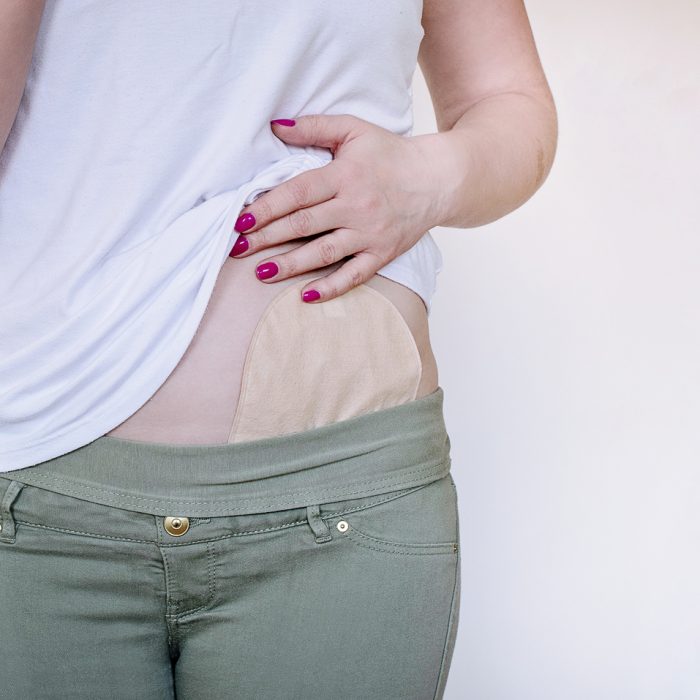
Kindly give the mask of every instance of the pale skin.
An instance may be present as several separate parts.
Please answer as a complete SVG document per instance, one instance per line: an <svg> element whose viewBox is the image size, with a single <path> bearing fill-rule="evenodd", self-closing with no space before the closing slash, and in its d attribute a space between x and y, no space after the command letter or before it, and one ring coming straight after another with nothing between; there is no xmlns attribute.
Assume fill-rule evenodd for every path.
<svg viewBox="0 0 700 700"><path fill-rule="evenodd" d="M552 167L557 141L557 117L554 102L539 59L523 0L424 0L422 23L425 33L417 59L430 91L439 133L403 137L353 115L274 115L297 120L295 126L269 125L277 137L289 144L330 148L334 159L323 167L306 171L269 191L240 212L253 214L256 223L244 232L250 247L237 257L245 257L281 243L312 236L310 241L259 263L276 262L280 272L260 283L269 284L347 260L331 272L311 281L300 291L316 290L321 296L314 304L332 299L369 280L380 268L412 246L427 231L436 226L471 228L495 221L525 203L543 183ZM4 0L0 4L0 149L4 146L19 105L45 0Z"/></svg>
<svg viewBox="0 0 700 700"><path fill-rule="evenodd" d="M27 76L37 32L45 4L44 0L1 0L0 5L0 152L3 148L17 112Z"/></svg>

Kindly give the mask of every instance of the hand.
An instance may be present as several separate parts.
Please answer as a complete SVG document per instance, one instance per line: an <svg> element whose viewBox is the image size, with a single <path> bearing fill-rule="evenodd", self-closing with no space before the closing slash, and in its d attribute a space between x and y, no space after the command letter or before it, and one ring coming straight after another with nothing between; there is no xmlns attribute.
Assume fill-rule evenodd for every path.
<svg viewBox="0 0 700 700"><path fill-rule="evenodd" d="M436 209L440 196L440 183L434 172L438 167L412 137L401 136L353 115L310 115L297 118L294 125L271 124L274 134L287 143L301 146L311 145L329 148L335 158L326 165L303 172L259 196L254 202L243 209L234 228L241 234L229 255L239 258L286 241L314 236L309 242L260 263L255 270L260 281L273 282L318 269L350 257L332 272L311 282L302 291L303 301L325 301L341 295L371 278L379 269L414 245L439 219Z"/></svg>

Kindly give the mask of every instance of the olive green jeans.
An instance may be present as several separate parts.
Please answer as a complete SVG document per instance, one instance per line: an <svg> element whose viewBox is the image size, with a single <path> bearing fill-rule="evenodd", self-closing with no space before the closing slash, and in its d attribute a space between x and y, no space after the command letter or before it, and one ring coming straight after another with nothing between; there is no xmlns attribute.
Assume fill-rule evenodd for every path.
<svg viewBox="0 0 700 700"><path fill-rule="evenodd" d="M450 472L449 441L442 415L443 391L439 390L414 401L295 434L222 445L176 445L125 440L106 435L74 451L34 466L0 474L0 698L154 700L162 698L267 700L343 698L347 700L433 700L443 696L458 625L460 586L459 532L456 488Z"/></svg>

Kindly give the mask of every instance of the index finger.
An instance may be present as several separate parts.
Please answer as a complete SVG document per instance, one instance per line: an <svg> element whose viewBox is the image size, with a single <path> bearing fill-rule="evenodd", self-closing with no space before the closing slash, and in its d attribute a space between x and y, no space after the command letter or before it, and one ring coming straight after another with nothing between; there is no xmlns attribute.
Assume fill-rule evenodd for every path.
<svg viewBox="0 0 700 700"><path fill-rule="evenodd" d="M234 230L239 233L252 233L268 224L297 210L318 204L334 197L338 190L337 183L337 175L334 168L335 160L325 165L302 172L261 195L252 203L243 209L234 226Z"/></svg>

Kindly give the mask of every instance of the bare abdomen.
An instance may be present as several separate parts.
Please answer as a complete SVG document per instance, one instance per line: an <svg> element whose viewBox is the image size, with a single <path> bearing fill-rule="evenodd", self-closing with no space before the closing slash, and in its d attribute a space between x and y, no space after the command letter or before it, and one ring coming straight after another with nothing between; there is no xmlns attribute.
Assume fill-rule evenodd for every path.
<svg viewBox="0 0 700 700"><path fill-rule="evenodd" d="M226 259L197 333L178 365L147 403L107 435L133 440L185 444L219 444L295 432L424 396L438 388L437 365L430 345L427 312L421 298L407 287L379 275L336 300L305 305L297 291L287 290L335 270L341 263L275 283L259 281L254 274L255 266L262 260L298 246L299 241L278 245L244 258Z"/></svg>

